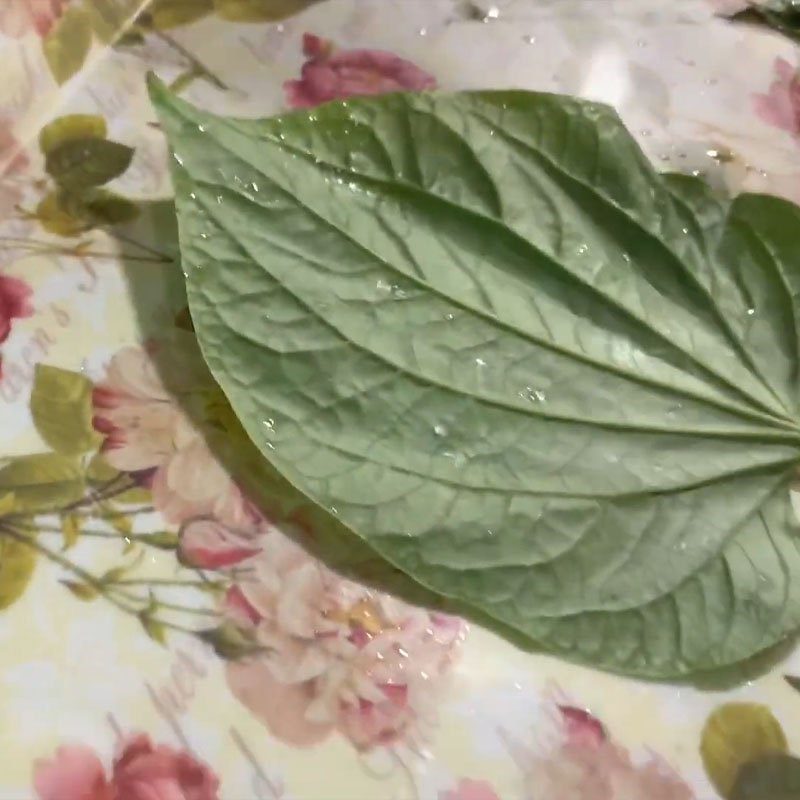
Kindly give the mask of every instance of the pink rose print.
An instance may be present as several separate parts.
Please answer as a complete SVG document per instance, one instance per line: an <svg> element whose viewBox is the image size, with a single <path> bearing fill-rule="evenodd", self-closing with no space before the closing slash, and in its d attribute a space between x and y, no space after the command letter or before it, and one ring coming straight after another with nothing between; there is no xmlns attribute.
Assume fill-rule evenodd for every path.
<svg viewBox="0 0 800 800"><path fill-rule="evenodd" d="M530 796L548 800L626 800L642 798L649 800L696 800L693 791L666 763L656 757L651 757L642 764L634 764L628 752L611 741L600 722L588 712L569 706L558 706L557 711L557 743L543 752L516 745L514 755L523 773L525 787Z"/></svg>
<svg viewBox="0 0 800 800"><path fill-rule="evenodd" d="M0 274L0 343L7 339L11 330L13 320L31 316L34 308L30 305L31 289L25 282L16 278Z"/></svg>
<svg viewBox="0 0 800 800"><path fill-rule="evenodd" d="M754 94L753 101L756 113L762 120L768 124L790 132L793 136L800 136L800 74L795 67L783 58L775 58L774 67L775 79L771 85L767 94Z"/></svg>
<svg viewBox="0 0 800 800"><path fill-rule="evenodd" d="M107 776L100 758L88 746L60 746L53 758L37 760L33 768L33 784L39 800L218 800L219 781L210 768L188 753L162 745L153 745L147 736L141 734L131 737L123 742L113 763L111 775Z"/></svg>
<svg viewBox="0 0 800 800"><path fill-rule="evenodd" d="M279 530L265 523L255 536L208 526L185 527L181 539L181 560L201 566L220 562L235 567L238 577L225 598L223 610L230 622L251 633L269 654L227 664L227 680L234 695L279 738L298 747L317 743L336 731L345 736L357 749L364 750L413 738L422 716L429 716L439 687L453 662L465 627L455 618L419 609L341 578L314 559ZM257 552L236 560L235 555L255 547Z"/></svg>
<svg viewBox="0 0 800 800"><path fill-rule="evenodd" d="M34 764L34 788L40 800L113 800L112 790L106 778L103 766L99 759L90 748L77 745L60 747L53 758L49 760L37 760Z"/></svg>
<svg viewBox="0 0 800 800"><path fill-rule="evenodd" d="M305 34L303 38L303 51L307 59L301 70L301 79L284 82L284 88L288 104L294 108L309 108L328 101L360 95L372 95L398 91L422 91L437 88L435 79L412 63L391 53L378 50L362 50L336 51L332 42L311 34Z"/></svg>
<svg viewBox="0 0 800 800"><path fill-rule="evenodd" d="M280 739L298 746L310 745L338 732L361 750L413 739L423 721L431 719L437 693L456 656L465 628L460 620L407 605L387 595L373 592L333 573L265 519L223 469L203 438L162 382L157 369L146 349L127 347L113 356L105 378L93 391L94 427L104 435L103 452L108 463L150 485L155 508L180 528L179 559L186 565L217 571L232 581L220 609L228 622L250 633L266 654L228 663L227 678L233 694ZM197 399L206 373L193 374L193 362L203 365L192 338L193 350L175 359L183 374L187 394Z"/></svg>
<svg viewBox="0 0 800 800"><path fill-rule="evenodd" d="M0 33L13 38L19 38L33 31L40 37L44 38L64 12L70 0L3 0L0 4Z"/></svg>
<svg viewBox="0 0 800 800"><path fill-rule="evenodd" d="M439 800L500 800L499 796L497 795L489 784L484 781L480 781L467 779L461 779L454 790L439 793Z"/></svg>

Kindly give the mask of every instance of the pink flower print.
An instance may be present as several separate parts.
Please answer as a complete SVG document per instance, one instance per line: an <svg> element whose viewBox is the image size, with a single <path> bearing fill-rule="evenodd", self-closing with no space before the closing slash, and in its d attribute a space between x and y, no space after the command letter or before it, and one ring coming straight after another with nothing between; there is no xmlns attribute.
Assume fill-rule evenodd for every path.
<svg viewBox="0 0 800 800"><path fill-rule="evenodd" d="M265 523L255 536L238 531L186 526L181 535L180 553L183 560L222 564L221 569L235 568L235 582L226 594L222 610L229 622L250 632L268 654L228 663L227 678L233 694L279 739L297 746L311 746L337 731L361 751L391 744L414 735L422 711L428 709L452 664L464 632L463 623L451 617L415 608L386 595L373 592L333 573L277 529Z"/></svg>
<svg viewBox="0 0 800 800"><path fill-rule="evenodd" d="M35 32L38 36L43 38L48 35L54 25L64 12L70 0L3 0L0 4L0 33L13 38L19 38L31 32Z"/></svg>
<svg viewBox="0 0 800 800"><path fill-rule="evenodd" d="M800 75L795 67L783 58L776 58L774 65L775 78L766 94L754 94L753 101L756 113L765 123L787 131L795 136L800 135Z"/></svg>
<svg viewBox="0 0 800 800"><path fill-rule="evenodd" d="M95 753L88 747L76 745L60 747L51 760L37 760L34 764L34 788L40 800L113 800L112 788L106 778L102 763Z"/></svg>
<svg viewBox="0 0 800 800"><path fill-rule="evenodd" d="M4 275L0 275L0 343L6 340L10 333L13 321L17 319L31 316L34 311L30 303L31 290L27 283L19 279Z"/></svg>
<svg viewBox="0 0 800 800"><path fill-rule="evenodd" d="M336 51L331 41L306 33L303 38L303 52L308 57L302 68L300 79L287 81L284 86L288 104L294 108L312 107L328 101L360 95L373 95L399 91L422 91L436 88L436 82L433 77L412 63L391 53L378 50L358 50Z"/></svg>
<svg viewBox="0 0 800 800"><path fill-rule="evenodd" d="M589 713L571 706L558 706L558 742L543 752L533 748L515 746L515 759L523 773L523 782L528 795L545 800L663 800L697 800L690 787L665 763L657 757L651 757L642 764L634 763L629 753L609 739L601 723Z"/></svg>
<svg viewBox="0 0 800 800"><path fill-rule="evenodd" d="M36 760L33 769L33 784L39 800L218 800L219 781L209 767L195 758L192 754L163 745L154 745L147 736L141 734L129 738L123 742L112 766L111 775L107 776L99 757L90 748L82 746L64 746L58 749L53 758Z"/></svg>
<svg viewBox="0 0 800 800"><path fill-rule="evenodd" d="M152 491L154 505L170 523L180 524L200 518L212 518L235 527L255 524L258 514L212 453L201 432L197 430L170 391L165 387L151 353L140 347L125 347L113 356L104 380L95 386L93 393L93 427L105 437L101 451L112 466L122 471L142 474ZM196 367L190 361L179 366L191 375Z"/></svg>
<svg viewBox="0 0 800 800"><path fill-rule="evenodd" d="M439 800L500 800L500 798L487 782L479 780L461 779L455 789L439 793Z"/></svg>

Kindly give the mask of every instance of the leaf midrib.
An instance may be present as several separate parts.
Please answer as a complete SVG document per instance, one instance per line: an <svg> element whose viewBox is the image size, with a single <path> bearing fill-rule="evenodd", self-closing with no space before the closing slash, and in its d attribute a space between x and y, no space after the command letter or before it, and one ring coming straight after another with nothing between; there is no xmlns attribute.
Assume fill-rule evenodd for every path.
<svg viewBox="0 0 800 800"><path fill-rule="evenodd" d="M371 459L372 463L423 479L441 480L444 484L480 491L538 496L569 497L584 497L588 499L598 497L622 497L672 493L715 483L721 478L761 471L767 471L794 464L800 459L800 452L795 455L774 461L770 464L756 465L726 472L712 479L688 483L669 490L648 490L638 492L594 495L590 494L582 495L571 492L538 492L533 490L513 489L504 490L493 487L466 486L463 482L450 481L404 467ZM284 284L280 284L295 300L298 304L315 314L321 322L336 332L342 339L363 351L381 360L389 366L417 381L426 385L435 384L435 381L422 378L409 372L406 367L394 363L346 337L329 321L318 316L304 299L300 298ZM214 211L214 206L206 203L199 194L196 199L233 244L251 261L260 265L258 258L251 252L247 246L236 238L225 224L221 223ZM347 450L318 437L314 440L350 457L358 456L367 459L366 454ZM251 341L246 335L223 322L228 331ZM511 413L517 412L524 416L528 413L524 410L500 405L503 409ZM438 384L439 390L452 392L457 391L443 384ZM305 432L310 438L314 438L311 428L306 427ZM262 342L252 342L260 346L264 346ZM205 184L202 180L197 184ZM203 294L199 289L198 293Z"/></svg>

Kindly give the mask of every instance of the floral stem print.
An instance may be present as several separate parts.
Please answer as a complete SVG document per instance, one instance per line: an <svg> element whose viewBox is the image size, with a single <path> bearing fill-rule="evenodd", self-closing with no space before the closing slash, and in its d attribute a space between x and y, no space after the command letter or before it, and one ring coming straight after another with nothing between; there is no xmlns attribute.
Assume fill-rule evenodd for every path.
<svg viewBox="0 0 800 800"><path fill-rule="evenodd" d="M28 253L34 255L46 255L67 256L77 258L121 259L127 261L135 261L149 263L173 263L173 259L166 255L155 252L151 255L139 255L98 251L89 249L93 243L88 241L82 241L70 246L30 239L17 239L13 237L0 237L0 249L13 250L19 253ZM119 233L114 233L113 238L122 239ZM35 219L35 214L30 216Z"/></svg>
<svg viewBox="0 0 800 800"><path fill-rule="evenodd" d="M158 616L155 612L160 609L209 618L217 617L213 610L182 606L156 599L154 595L144 598L122 591L112 581L96 576L79 566L63 555L41 543L35 536L23 532L19 529L5 524L0 524L0 538L8 537L32 549L54 563L70 572L80 583L69 581L61 581L73 594L86 601L98 596L102 597L122 612L137 617L152 637L163 642L163 636L159 633L163 628L191 635L198 635L198 630Z"/></svg>
<svg viewBox="0 0 800 800"><path fill-rule="evenodd" d="M155 30L153 34L187 61L189 65L189 74L195 77L204 79L222 91L229 91L231 87L224 82L173 37L164 31L160 30ZM187 82L184 82L181 88L185 88Z"/></svg>

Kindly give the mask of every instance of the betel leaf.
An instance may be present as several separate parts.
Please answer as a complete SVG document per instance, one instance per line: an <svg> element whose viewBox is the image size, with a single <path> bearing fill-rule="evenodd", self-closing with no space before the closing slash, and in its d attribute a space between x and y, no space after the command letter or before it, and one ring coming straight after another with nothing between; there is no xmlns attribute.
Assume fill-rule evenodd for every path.
<svg viewBox="0 0 800 800"><path fill-rule="evenodd" d="M800 454L797 293L800 289L800 208L780 199L746 195L732 201L716 197L696 178L657 175L611 108L570 98L517 91L385 96L350 100L269 120L239 122L201 112L154 83L151 92L171 144L182 254L191 313L204 356L254 443L288 480L417 581L520 632L556 653L614 670L667 677L737 662L785 638L800 625L800 552L788 491Z"/></svg>

